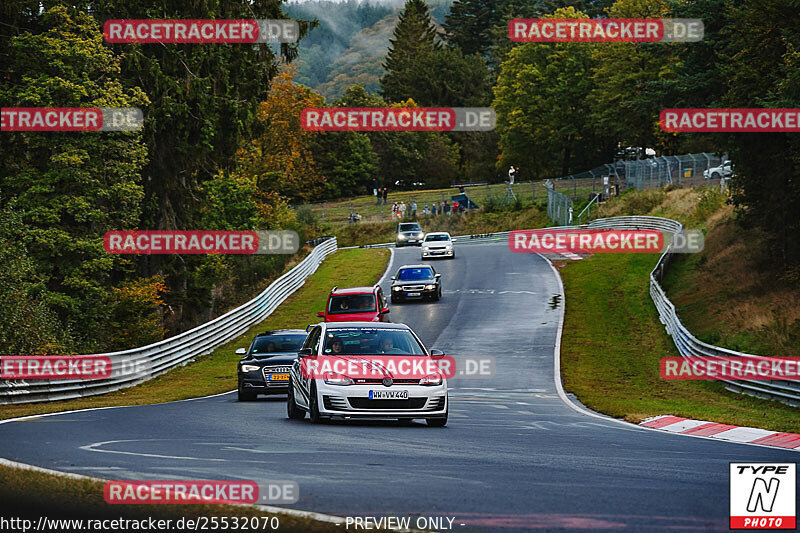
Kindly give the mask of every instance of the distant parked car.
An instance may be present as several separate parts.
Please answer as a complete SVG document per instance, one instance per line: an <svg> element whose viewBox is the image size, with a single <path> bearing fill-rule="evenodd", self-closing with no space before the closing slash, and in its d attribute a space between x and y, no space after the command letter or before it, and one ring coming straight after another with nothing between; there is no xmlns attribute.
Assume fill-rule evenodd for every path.
<svg viewBox="0 0 800 533"><path fill-rule="evenodd" d="M424 233L419 223L413 222L404 222L398 224L398 227L396 235L396 247L401 247L410 245L421 246L424 237Z"/></svg>
<svg viewBox="0 0 800 533"><path fill-rule="evenodd" d="M719 166L710 168L704 171L703 174L705 179L711 179L718 180L722 178L731 178L733 175L733 166L731 160L726 160Z"/></svg>

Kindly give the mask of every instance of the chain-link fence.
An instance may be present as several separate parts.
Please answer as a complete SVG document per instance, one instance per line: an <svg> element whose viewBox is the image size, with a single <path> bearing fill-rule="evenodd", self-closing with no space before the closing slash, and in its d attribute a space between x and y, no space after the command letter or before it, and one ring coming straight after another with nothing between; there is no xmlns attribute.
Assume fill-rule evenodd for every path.
<svg viewBox="0 0 800 533"><path fill-rule="evenodd" d="M546 180L544 184L547 192L548 203L547 210L549 218L560 225L582 224L591 219L600 201L618 194L627 188L633 187L639 190L663 187L669 185L680 187L690 187L702 185L723 185L730 176L732 167L724 163L728 160L726 155L720 156L707 153L666 156L630 161L621 161L603 165L587 171L552 180Z"/></svg>
<svg viewBox="0 0 800 533"><path fill-rule="evenodd" d="M634 187L639 190L663 187L669 185L680 187L689 187L707 184L719 185L720 180L725 177L725 171L719 168L728 157L705 153L674 156L665 156L640 160L622 162L624 166L624 175L628 187ZM712 172L705 173L706 169Z"/></svg>

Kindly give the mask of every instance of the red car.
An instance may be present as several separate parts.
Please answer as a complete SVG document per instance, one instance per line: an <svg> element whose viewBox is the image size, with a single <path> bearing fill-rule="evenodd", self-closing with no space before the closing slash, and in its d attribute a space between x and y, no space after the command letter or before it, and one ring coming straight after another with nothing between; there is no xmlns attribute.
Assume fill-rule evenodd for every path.
<svg viewBox="0 0 800 533"><path fill-rule="evenodd" d="M380 286L373 287L360 287L342 288L334 287L330 292L325 311L318 312L317 316L324 318L324 322L359 321L390 322L388 315L389 311L388 303Z"/></svg>

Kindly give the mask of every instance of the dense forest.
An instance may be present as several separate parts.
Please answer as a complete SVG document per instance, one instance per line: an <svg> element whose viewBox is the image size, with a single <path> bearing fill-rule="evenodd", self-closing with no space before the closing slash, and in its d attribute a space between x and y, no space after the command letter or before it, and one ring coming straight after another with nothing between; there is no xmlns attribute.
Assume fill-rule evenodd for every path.
<svg viewBox="0 0 800 533"><path fill-rule="evenodd" d="M610 161L620 146L650 147L662 154L726 150L737 163L732 197L741 223L762 228L773 236L777 259L788 266L800 258L800 141L796 134L671 134L657 127L660 109L674 107L799 107L800 93L800 11L793 0L637 0L597 1L521 0L457 0L451 4L409 0L403 4L221 0L211 4L191 4L174 0L86 0L78 2L6 0L0 8L0 100L4 107L58 106L141 107L146 117L143 131L94 134L3 132L0 139L0 350L12 354L101 352L146 344L220 314L287 264L284 256L111 256L102 249L103 233L123 229L295 229L305 238L314 236L289 205L368 193L374 181L398 189L420 181L433 188L459 181L500 181L509 163L520 167L524 179L552 178ZM102 21L112 18L287 18L302 20L303 35L298 45L109 44L103 41ZM496 132L416 133L312 133L299 127L302 108L322 105L494 107L498 119ZM508 19L545 16L561 18L608 17L672 17L704 19L705 39L697 43L512 43L508 38Z"/></svg>

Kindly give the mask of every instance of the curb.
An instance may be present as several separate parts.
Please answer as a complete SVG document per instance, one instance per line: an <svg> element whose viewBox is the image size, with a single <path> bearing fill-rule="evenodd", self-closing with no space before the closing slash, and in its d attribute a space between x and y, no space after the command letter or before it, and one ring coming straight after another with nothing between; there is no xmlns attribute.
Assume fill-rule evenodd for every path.
<svg viewBox="0 0 800 533"><path fill-rule="evenodd" d="M669 415L661 415L643 420L639 425L646 428L684 435L709 438L739 443L775 447L800 452L800 434L794 433L786 433L749 427L743 427L732 425L692 419Z"/></svg>

